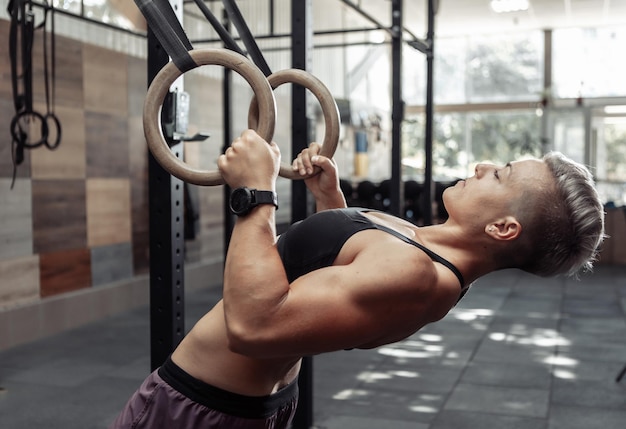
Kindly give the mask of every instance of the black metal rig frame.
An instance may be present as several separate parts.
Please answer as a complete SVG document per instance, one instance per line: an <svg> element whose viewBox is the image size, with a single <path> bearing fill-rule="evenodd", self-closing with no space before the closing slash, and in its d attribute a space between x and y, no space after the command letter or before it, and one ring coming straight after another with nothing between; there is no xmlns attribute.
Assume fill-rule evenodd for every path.
<svg viewBox="0 0 626 429"><path fill-rule="evenodd" d="M182 339L185 333L184 320L184 246L183 185L181 181L171 176L149 154L150 270L151 358L151 365L153 369L161 365ZM392 165L391 212L402 216L403 186L401 168L401 126L404 115L401 86L403 30L403 0L391 0L392 28L385 27L349 0L340 0L374 24L375 28L358 30L365 31L385 29L392 35ZM413 39L409 44L427 56L426 144L425 211L425 224L431 223L432 183L432 101L434 26L437 0L428 0L428 32L426 41L421 41L409 32ZM312 0L291 0L292 28L291 39L292 67L307 70L311 69L311 57L313 36L311 18ZM310 118L307 109L306 89L295 85L292 89L292 153L298 153L312 140ZM306 357L303 361L299 382L300 386L300 402L293 425L294 429L310 428L313 424L313 362L311 357ZM168 61L168 56L160 46L154 35L148 31L148 83ZM292 186L291 210L293 223L308 216L307 192L303 181L293 181ZM223 147L227 148L232 139L231 103L229 95L231 86L230 71L224 70L224 138ZM226 207L224 213L224 242L226 251L233 224L232 217ZM175 153L182 158L182 142L170 142ZM224 186L225 202L230 192L228 187ZM182 8L182 0L169 0L177 3Z"/></svg>

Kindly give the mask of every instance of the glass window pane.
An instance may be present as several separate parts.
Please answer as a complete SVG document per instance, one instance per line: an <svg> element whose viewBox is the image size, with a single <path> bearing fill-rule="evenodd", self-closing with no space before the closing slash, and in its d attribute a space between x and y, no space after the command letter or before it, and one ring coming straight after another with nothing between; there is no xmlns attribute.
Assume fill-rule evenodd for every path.
<svg viewBox="0 0 626 429"><path fill-rule="evenodd" d="M594 171L599 193L604 202L610 202L618 206L626 205L626 116L615 116L613 117L600 117L594 118L592 129L592 156L594 167Z"/></svg>
<svg viewBox="0 0 626 429"><path fill-rule="evenodd" d="M424 54L406 45L403 47L402 88L402 96L404 101L409 105L425 105L426 99L426 85L427 81L426 58Z"/></svg>
<svg viewBox="0 0 626 429"><path fill-rule="evenodd" d="M538 32L490 37L458 37L437 39L435 46L434 81L434 99L436 104L454 104L538 100L543 87L543 34ZM425 55L411 48L404 48L404 99L408 104L425 105L426 67Z"/></svg>
<svg viewBox="0 0 626 429"><path fill-rule="evenodd" d="M133 4L120 0L82 0L84 10L81 6L81 0L53 0L54 7L79 16L83 16L90 19L108 24L121 28L140 31L145 30L143 18Z"/></svg>
<svg viewBox="0 0 626 429"><path fill-rule="evenodd" d="M437 181L449 181L454 179L467 177L469 160L468 153L469 141L467 132L468 128L467 118L469 114L463 113L448 113L444 114L435 114L433 128L433 178ZM424 181L425 155L425 115L416 115L407 119L403 125L403 161L403 176L406 178Z"/></svg>
<svg viewBox="0 0 626 429"><path fill-rule="evenodd" d="M574 160L580 163L585 163L585 144L584 113L580 108L575 110L557 111L550 112L550 118L552 125L552 135L553 149L562 153Z"/></svg>
<svg viewBox="0 0 626 429"><path fill-rule="evenodd" d="M540 119L534 110L474 113L471 117L471 141L470 162L490 161L498 164L502 164L528 156L537 157L541 156Z"/></svg>
<svg viewBox="0 0 626 429"><path fill-rule="evenodd" d="M467 100L466 88L467 60L467 51L468 39L463 37L437 40L435 47L435 55L434 72L435 82L434 99L437 104L464 104Z"/></svg>
<svg viewBox="0 0 626 429"><path fill-rule="evenodd" d="M53 4L55 8L62 9L68 12L75 13L73 14L80 15L81 11L81 0L54 0Z"/></svg>
<svg viewBox="0 0 626 429"><path fill-rule="evenodd" d="M623 50L626 45L626 28L621 28L606 28L584 29L579 28L555 30L553 34L553 71L554 95L561 98L620 96L626 95L626 81L623 76L626 68L626 57Z"/></svg>
<svg viewBox="0 0 626 429"><path fill-rule="evenodd" d="M496 37L475 37L471 39L468 47L467 70L467 98L469 102L482 102L532 100L536 100L542 90L543 60L543 39L541 31L521 34L503 35Z"/></svg>
<svg viewBox="0 0 626 429"><path fill-rule="evenodd" d="M433 127L434 131L433 154L433 175L436 180L446 180L470 176L476 163L486 161L501 164L528 156L541 157L540 120L533 109L524 111L452 113L435 115ZM423 180L424 164L424 115L410 117L403 125L403 174L407 177Z"/></svg>
<svg viewBox="0 0 626 429"><path fill-rule="evenodd" d="M604 122L604 139L606 147L606 157L604 161L606 164L606 174L605 178L610 181L617 181L626 182L626 117L618 118L606 118Z"/></svg>

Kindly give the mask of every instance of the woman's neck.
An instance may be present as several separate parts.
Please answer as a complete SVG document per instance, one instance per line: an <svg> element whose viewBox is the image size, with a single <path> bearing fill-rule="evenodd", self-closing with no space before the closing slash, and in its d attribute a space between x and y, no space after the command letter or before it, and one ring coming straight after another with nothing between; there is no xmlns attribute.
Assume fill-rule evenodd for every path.
<svg viewBox="0 0 626 429"><path fill-rule="evenodd" d="M416 228L416 236L417 240L455 265L462 273L466 283L470 283L482 276L499 269L493 249L493 241L483 233L473 233L458 225L447 222L443 224Z"/></svg>

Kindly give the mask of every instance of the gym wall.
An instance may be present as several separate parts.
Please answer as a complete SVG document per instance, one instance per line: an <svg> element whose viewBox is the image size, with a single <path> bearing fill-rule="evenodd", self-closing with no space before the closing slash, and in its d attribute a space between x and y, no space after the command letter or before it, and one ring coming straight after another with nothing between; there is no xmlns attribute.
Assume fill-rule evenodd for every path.
<svg viewBox="0 0 626 429"><path fill-rule="evenodd" d="M14 115L8 43L0 43L0 350L104 317L148 302L149 233L148 229L147 148L143 135L142 110L147 84L147 65L144 59L56 35L56 96L55 111L62 125L62 142L54 151L42 147L25 151L25 161L17 167L17 177L11 190L12 170L10 123ZM188 261L186 283L188 289L221 284L222 246L222 187L196 189L200 217L196 239L187 243ZM186 151L190 163L212 169L221 147L220 131L222 127L221 82L198 73L185 78L185 89L198 95L205 108L192 111L189 129L211 129L211 144L188 144ZM45 112L42 39L39 31L34 43L33 62L34 110ZM8 41L9 21L0 19L0 40ZM234 91L241 100L246 90Z"/></svg>

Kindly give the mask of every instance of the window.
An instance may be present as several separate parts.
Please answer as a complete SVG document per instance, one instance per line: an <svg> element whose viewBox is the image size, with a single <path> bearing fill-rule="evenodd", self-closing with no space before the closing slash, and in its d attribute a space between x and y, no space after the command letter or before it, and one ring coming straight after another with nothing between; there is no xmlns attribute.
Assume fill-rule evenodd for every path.
<svg viewBox="0 0 626 429"><path fill-rule="evenodd" d="M538 32L492 37L472 38L468 44L467 55L467 98L469 102L483 102L533 100L538 99L543 87L543 64L542 33Z"/></svg>
<svg viewBox="0 0 626 429"><path fill-rule="evenodd" d="M606 115L602 112L597 112L592 120L591 154L598 190L603 201L613 203L617 206L623 206L626 202L626 116L616 115Z"/></svg>
<svg viewBox="0 0 626 429"><path fill-rule="evenodd" d="M553 68L554 96L561 98L626 96L626 81L623 76L626 68L626 56L624 56L624 47L626 43L626 28L607 28L585 29L578 28L555 30L553 34Z"/></svg>
<svg viewBox="0 0 626 429"><path fill-rule="evenodd" d="M471 174L476 163L486 161L501 164L528 156L537 157L541 156L540 119L533 110L515 110L504 112L477 112L436 114L434 120L433 165L433 175L436 180L446 180L466 177ZM422 180L424 169L424 115L409 118L405 123L403 129L403 161L404 175Z"/></svg>
<svg viewBox="0 0 626 429"><path fill-rule="evenodd" d="M138 15L138 11L121 1L117 0L54 0L53 4L55 8L61 9L67 12L93 20L102 22L117 27L132 30L145 30L142 23L143 19ZM141 28L136 28L135 18L139 24Z"/></svg>
<svg viewBox="0 0 626 429"><path fill-rule="evenodd" d="M493 37L461 37L437 39L435 46L434 81L434 99L436 104L455 104L524 101L528 100L533 101L538 100L543 89L543 36L541 32L532 32ZM407 47L404 51L405 58L403 68L404 82L404 98L407 104L425 105L426 69L425 56L412 48Z"/></svg>
<svg viewBox="0 0 626 429"><path fill-rule="evenodd" d="M552 149L561 152L575 161L581 163L585 163L585 122L583 109L561 109L550 111L550 118L552 133Z"/></svg>

